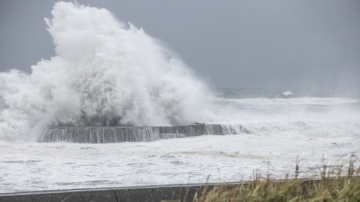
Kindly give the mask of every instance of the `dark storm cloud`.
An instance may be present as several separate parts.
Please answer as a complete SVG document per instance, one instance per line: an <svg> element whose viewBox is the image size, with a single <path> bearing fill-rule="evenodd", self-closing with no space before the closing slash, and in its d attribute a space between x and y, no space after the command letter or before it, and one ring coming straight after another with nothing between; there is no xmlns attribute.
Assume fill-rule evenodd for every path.
<svg viewBox="0 0 360 202"><path fill-rule="evenodd" d="M114 1L77 0L81 4L105 8L109 10L123 22L129 21L138 27L143 27L145 31L152 36L161 40L169 47L180 55L183 60L199 75L207 80L215 87L315 87L332 88L338 86L342 87L355 88L359 87L360 61L360 1L337 1L333 0L311 1L182 1ZM35 64L42 58L48 59L55 54L51 38L45 28L44 17L50 17L51 9L55 1L35 1L1 0L0 5L0 71L16 68L30 73L30 66Z"/></svg>

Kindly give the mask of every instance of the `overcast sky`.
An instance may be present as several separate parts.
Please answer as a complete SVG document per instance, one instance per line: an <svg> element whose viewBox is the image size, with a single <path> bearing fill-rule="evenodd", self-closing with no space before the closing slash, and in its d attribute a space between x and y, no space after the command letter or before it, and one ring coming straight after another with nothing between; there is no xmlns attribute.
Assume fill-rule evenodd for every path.
<svg viewBox="0 0 360 202"><path fill-rule="evenodd" d="M272 1L206 0L200 1L180 0L153 0L149 1L119 0L110 1L78 0L77 3L108 9L120 20L124 22L128 21L138 27L143 27L148 34L162 41L175 52L201 77L214 87L230 87L234 88L259 87L304 88L302 87L329 88L340 87L359 88L360 82L360 0L346 1L332 0ZM51 36L46 30L45 17L51 17L51 11L56 0L34 0L30 1L16 0L0 0L0 72L15 68L30 73L30 66L36 64L41 58L48 59L55 54Z"/></svg>

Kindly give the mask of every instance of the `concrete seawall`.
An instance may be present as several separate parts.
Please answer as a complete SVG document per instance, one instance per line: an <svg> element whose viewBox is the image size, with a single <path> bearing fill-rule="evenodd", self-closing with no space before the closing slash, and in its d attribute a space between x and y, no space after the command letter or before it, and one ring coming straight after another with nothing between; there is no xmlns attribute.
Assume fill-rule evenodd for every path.
<svg viewBox="0 0 360 202"><path fill-rule="evenodd" d="M144 186L138 187L116 188L93 189L83 190L68 190L48 191L24 193L0 194L0 202L47 202L51 201L68 202L144 202L175 202L192 201L196 193L200 191L204 187L208 186L212 187L216 185L222 185L220 184L190 184L186 185L176 185ZM237 186L240 184L234 183L227 183L232 186Z"/></svg>
<svg viewBox="0 0 360 202"><path fill-rule="evenodd" d="M218 124L206 125L202 124L197 125L179 126L157 126L135 127L64 127L55 127L46 129L41 137L40 136L39 142L62 142L85 143L104 143L127 142L144 142L155 141L161 139L177 138L197 136L206 134L219 135L224 135L225 133L223 127Z"/></svg>

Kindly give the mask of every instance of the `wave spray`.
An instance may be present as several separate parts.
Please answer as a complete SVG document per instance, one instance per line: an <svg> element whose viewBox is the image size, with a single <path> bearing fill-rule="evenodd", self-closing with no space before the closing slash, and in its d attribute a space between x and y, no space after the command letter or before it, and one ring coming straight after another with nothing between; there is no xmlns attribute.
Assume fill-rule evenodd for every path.
<svg viewBox="0 0 360 202"><path fill-rule="evenodd" d="M2 112L0 118L0 141L25 141L29 139L37 140L43 128L50 126L68 125L75 126L101 126L124 125L138 126L155 125L173 125L186 124L209 119L213 115L204 108L208 90L204 84L193 76L192 72L177 58L168 50L163 47L140 28L119 22L108 10L74 4L75 3L57 2L52 11L53 19L45 19L56 48L56 56L48 60L42 60L36 65L32 66L32 74L28 74L15 70L0 74L0 93L9 107Z"/></svg>

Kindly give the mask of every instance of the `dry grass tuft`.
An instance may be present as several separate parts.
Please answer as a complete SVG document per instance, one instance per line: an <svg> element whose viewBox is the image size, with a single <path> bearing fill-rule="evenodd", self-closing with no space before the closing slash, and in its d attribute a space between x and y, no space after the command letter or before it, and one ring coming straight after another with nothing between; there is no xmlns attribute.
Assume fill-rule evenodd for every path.
<svg viewBox="0 0 360 202"><path fill-rule="evenodd" d="M309 178L301 179L297 178L299 171L298 161L295 170L295 175L291 179L287 176L281 180L275 180L271 179L269 174L264 177L258 174L255 175L253 180L246 184L238 185L227 185L203 187L195 196L193 200L195 202L237 202L241 201L254 202L261 202L265 201L278 202L283 202L287 201L296 202L308 201L313 202L331 202L335 201L338 202L343 201L345 202L360 201L360 180L359 176L360 172L360 167L354 165L356 157L352 156L348 165L343 164L339 166L333 166L331 167L323 165L319 175Z"/></svg>

